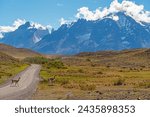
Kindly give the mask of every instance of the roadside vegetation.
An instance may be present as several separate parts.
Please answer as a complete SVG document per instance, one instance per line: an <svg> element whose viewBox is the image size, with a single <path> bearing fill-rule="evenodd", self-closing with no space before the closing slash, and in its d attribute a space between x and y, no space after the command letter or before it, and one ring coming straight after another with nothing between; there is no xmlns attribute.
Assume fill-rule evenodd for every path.
<svg viewBox="0 0 150 117"><path fill-rule="evenodd" d="M43 66L43 67L50 68L58 68L56 69L64 68L64 64L61 62L59 58L53 59L51 59L43 57L28 57L23 60L24 63L33 64L39 64Z"/></svg>
<svg viewBox="0 0 150 117"><path fill-rule="evenodd" d="M20 72L26 69L26 68L30 65L21 61L21 60L27 57L41 56L40 54L27 49L21 49L12 47L4 44L0 44L0 84L3 84L4 83L11 78Z"/></svg>
<svg viewBox="0 0 150 117"><path fill-rule="evenodd" d="M31 64L39 64L43 67L40 72L40 82L38 88L36 92L31 99L91 99L146 99L150 99L150 56L148 53L150 50L135 50L133 51L123 51L119 53L117 52L108 52L86 53L82 53L75 56L57 57L49 58L38 56L40 57L28 57L20 61L4 54L0 53L0 85L6 81L10 78L24 69ZM51 85L48 79L50 78L54 78L55 75L56 80Z"/></svg>
<svg viewBox="0 0 150 117"><path fill-rule="evenodd" d="M0 84L4 83L5 82L10 78L14 76L22 71L28 67L28 65L27 64L19 63L14 63L16 64L12 63L8 63L4 62L6 63L2 62L4 63L0 62Z"/></svg>
<svg viewBox="0 0 150 117"><path fill-rule="evenodd" d="M81 56L74 56L62 58L50 59L48 60L49 62L44 63L41 71L40 75L42 79L40 83L37 91L34 95L32 99L138 99L139 97L142 99L150 99L150 84L149 86L150 78L150 62L147 57L143 58L142 56L137 57L133 57L129 54L119 54L119 56L115 57L100 56L96 55L86 56L87 55ZM49 85L48 79L54 77L56 74L56 80L53 85ZM54 65L48 64L50 62ZM132 57L132 59L129 58Z"/></svg>
<svg viewBox="0 0 150 117"><path fill-rule="evenodd" d="M25 64L12 57L7 55L3 53L0 53L0 84L4 83L9 79L25 69L26 68L28 67L28 64Z"/></svg>

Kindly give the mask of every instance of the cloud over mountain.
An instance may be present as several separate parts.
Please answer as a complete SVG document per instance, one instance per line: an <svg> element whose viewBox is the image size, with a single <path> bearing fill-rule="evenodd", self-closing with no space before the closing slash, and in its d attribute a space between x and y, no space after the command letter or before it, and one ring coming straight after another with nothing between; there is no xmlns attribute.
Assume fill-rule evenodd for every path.
<svg viewBox="0 0 150 117"><path fill-rule="evenodd" d="M5 43L5 44L13 46L19 48L30 48L35 45L34 44L38 42L45 36L49 34L49 30L47 28L40 24L32 22L25 22L24 24L20 25L22 23L21 20L19 22L15 21L14 26L18 27L17 29L11 32L3 33L2 32L0 36L1 38L0 43Z"/></svg>
<svg viewBox="0 0 150 117"><path fill-rule="evenodd" d="M139 5L131 1L125 0L124 0L120 3L119 4L118 0L114 0L107 9L107 7L106 7L102 9L98 8L94 11L90 11L88 7L83 7L79 9L78 8L78 13L76 15L77 18L83 18L87 20L96 20L104 18L106 16L111 13L124 12L128 15L134 19L139 22L143 22L150 23L150 12L144 10L144 6L143 5ZM115 18L116 20L116 17Z"/></svg>
<svg viewBox="0 0 150 117"><path fill-rule="evenodd" d="M23 19L19 19L15 20L13 24L11 25L13 26L0 26L0 39L2 39L3 38L5 33L12 32L16 30L17 28L18 30L18 27L26 23L27 21L25 19L21 20ZM39 23L37 23L32 21L31 20L29 29L36 28L36 29L45 30L49 29L50 32L52 28L52 26L50 25L45 26Z"/></svg>
<svg viewBox="0 0 150 117"><path fill-rule="evenodd" d="M16 20L15 20L12 26L0 26L0 32L4 33L11 32L17 29L18 27L26 22L25 20L18 19Z"/></svg>
<svg viewBox="0 0 150 117"><path fill-rule="evenodd" d="M15 20L12 26L0 26L0 34L3 33L11 32L14 31L20 26L26 23L27 21L25 19L21 20L23 19L19 19ZM50 25L45 26L36 22L31 21L31 27L29 28L34 28L46 30L47 29L52 29L52 26Z"/></svg>
<svg viewBox="0 0 150 117"><path fill-rule="evenodd" d="M69 21L64 19L65 18L62 18L59 20L60 24L61 25L69 23Z"/></svg>

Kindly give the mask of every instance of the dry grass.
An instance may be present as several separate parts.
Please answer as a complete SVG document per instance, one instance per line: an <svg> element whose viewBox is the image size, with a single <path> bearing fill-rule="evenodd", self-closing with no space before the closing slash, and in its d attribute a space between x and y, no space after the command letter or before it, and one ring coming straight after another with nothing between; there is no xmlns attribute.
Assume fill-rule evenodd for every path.
<svg viewBox="0 0 150 117"><path fill-rule="evenodd" d="M32 99L137 99L139 96L142 99L150 99L150 86L148 82L150 82L150 62L148 57L139 56L143 53L148 50L137 50L133 51L111 52L100 52L100 54L96 53L94 56L92 53L86 55L86 54L78 56L72 56L63 58L62 60L66 68L59 68L43 67L40 74L45 80L52 76L56 75L56 81L53 86L50 86L46 83L39 84L39 87Z"/></svg>
<svg viewBox="0 0 150 117"><path fill-rule="evenodd" d="M25 64L18 62L13 63L7 62L0 62L0 84L4 83L5 82L10 78L17 74L18 73L22 71L29 66L26 64Z"/></svg>
<svg viewBox="0 0 150 117"><path fill-rule="evenodd" d="M38 53L28 49L18 48L12 47L4 44L0 44L0 52L4 53L15 58L19 59L23 59L27 57L31 57L40 56L42 55Z"/></svg>

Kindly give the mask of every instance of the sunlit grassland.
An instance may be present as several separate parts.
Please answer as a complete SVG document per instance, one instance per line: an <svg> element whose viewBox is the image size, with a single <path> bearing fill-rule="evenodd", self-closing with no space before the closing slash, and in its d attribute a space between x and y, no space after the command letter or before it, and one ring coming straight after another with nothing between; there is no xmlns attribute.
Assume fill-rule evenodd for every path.
<svg viewBox="0 0 150 117"><path fill-rule="evenodd" d="M114 90L117 91L122 90L126 91L131 90L134 92L137 90L149 90L150 86L150 72L148 67L141 69L132 69L129 67L124 68L121 66L110 66L102 64L99 64L99 60L91 60L84 58L82 58L77 61L73 59L69 61L63 61L65 67L61 68L43 66L40 75L43 80L39 85L37 92L33 97L33 99L86 99L97 99L97 92L96 94L93 92L106 91ZM56 80L53 86L49 86L48 79L49 78L55 76L56 74ZM106 94L106 100L109 96L111 100L111 95L116 95L111 92L111 93ZM136 98L136 96L134 97L132 98ZM124 94L119 94L122 95Z"/></svg>
<svg viewBox="0 0 150 117"><path fill-rule="evenodd" d="M0 62L0 84L4 83L6 81L10 78L14 76L25 69L26 67L27 69L28 65L23 63L17 62L9 62L5 61L7 62Z"/></svg>
<svg viewBox="0 0 150 117"><path fill-rule="evenodd" d="M132 71L118 72L120 71L115 68L104 68L99 67L93 68L88 66L84 68L84 67L77 66L75 67L69 67L65 69L42 69L40 74L46 81L49 78L54 76L55 74L57 77L57 81L63 80L64 79L74 83L80 83L82 81L86 83L90 83L106 85L108 84L113 86L113 81L117 80L117 79L121 78L126 80L126 85L137 84L138 84L138 82L146 81L150 81L150 71L137 71L139 72ZM136 85L131 85L134 86Z"/></svg>

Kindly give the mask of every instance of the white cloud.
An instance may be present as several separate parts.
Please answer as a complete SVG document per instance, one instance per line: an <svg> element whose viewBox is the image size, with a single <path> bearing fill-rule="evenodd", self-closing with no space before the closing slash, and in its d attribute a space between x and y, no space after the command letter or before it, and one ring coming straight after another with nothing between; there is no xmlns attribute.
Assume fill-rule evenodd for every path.
<svg viewBox="0 0 150 117"><path fill-rule="evenodd" d="M18 19L14 21L13 26L17 28L21 25L24 24L25 24L26 20L22 19L24 20Z"/></svg>
<svg viewBox="0 0 150 117"><path fill-rule="evenodd" d="M75 23L73 22L77 22L77 20L75 18L74 21L71 17L69 20L67 20L63 18L62 18L59 20L60 26L64 24L67 24L68 27L70 27Z"/></svg>
<svg viewBox="0 0 150 117"><path fill-rule="evenodd" d="M3 33L11 32L15 30L21 25L25 23L25 20L18 19L16 20L15 20L12 26L0 26L0 32Z"/></svg>
<svg viewBox="0 0 150 117"><path fill-rule="evenodd" d="M119 3L118 0L113 0L109 7L110 8L99 9L99 8L94 11L90 11L88 7L83 7L79 9L78 8L78 13L76 15L77 18L83 18L87 20L96 20L101 19L111 13L116 13L121 11L126 13L128 15L135 19L136 21L141 22L145 22L150 23L150 12L144 10L144 6L142 5L138 5L135 3L131 1L125 0L122 1L122 3ZM113 17L114 20L118 20L118 17L114 16L116 17Z"/></svg>
<svg viewBox="0 0 150 117"><path fill-rule="evenodd" d="M64 20L66 19L62 18L59 20L60 24L61 25L70 23L70 21L68 20Z"/></svg>
<svg viewBox="0 0 150 117"><path fill-rule="evenodd" d="M83 7L79 9L78 8L78 12L76 16L79 18L82 17L88 20L95 20L94 15L97 13L95 13L91 11L90 11L88 7ZM97 11L99 11L98 9Z"/></svg>
<svg viewBox="0 0 150 117"><path fill-rule="evenodd" d="M48 27L44 26L41 24L35 22L31 22L31 27L28 28L34 28L44 30L48 29L46 28Z"/></svg>
<svg viewBox="0 0 150 117"><path fill-rule="evenodd" d="M90 11L88 7L83 7L79 9L78 8L78 12L76 16L78 18L83 18L87 20L95 20L100 19L107 15L108 15L108 10L109 9L105 8L101 11L99 8L94 11Z"/></svg>
<svg viewBox="0 0 150 117"><path fill-rule="evenodd" d="M34 28L42 30L47 30L45 29L51 30L53 28L50 24L45 26L39 23L31 21L30 24L31 26L28 28L30 29Z"/></svg>
<svg viewBox="0 0 150 117"><path fill-rule="evenodd" d="M15 20L12 26L0 26L0 38L4 37L3 36L3 33L11 32L16 30L19 26L25 24L26 22L26 20L22 19L24 20L18 19L16 20ZM44 26L41 24L35 22L31 22L31 27L28 28L35 28L43 30L49 29L50 31L52 28L52 26L50 25Z"/></svg>
<svg viewBox="0 0 150 117"><path fill-rule="evenodd" d="M0 26L0 32L7 33L5 32L10 32L15 30L15 27L7 26Z"/></svg>

